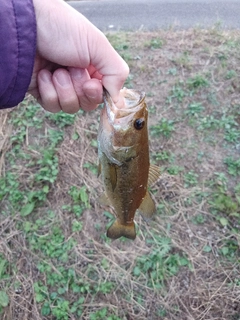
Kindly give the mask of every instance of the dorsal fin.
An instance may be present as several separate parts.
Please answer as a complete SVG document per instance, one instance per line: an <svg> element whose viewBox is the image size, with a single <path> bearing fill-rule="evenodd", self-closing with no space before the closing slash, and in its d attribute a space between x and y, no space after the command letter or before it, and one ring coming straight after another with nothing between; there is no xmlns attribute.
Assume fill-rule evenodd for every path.
<svg viewBox="0 0 240 320"><path fill-rule="evenodd" d="M150 186L155 182L156 182L160 175L160 168L157 166L153 164L151 164L149 168L148 182L148 186Z"/></svg>

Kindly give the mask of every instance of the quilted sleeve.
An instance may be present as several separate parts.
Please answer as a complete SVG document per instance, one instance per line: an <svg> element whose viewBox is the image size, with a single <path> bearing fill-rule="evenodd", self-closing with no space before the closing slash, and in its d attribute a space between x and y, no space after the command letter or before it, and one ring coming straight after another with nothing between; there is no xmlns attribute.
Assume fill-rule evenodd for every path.
<svg viewBox="0 0 240 320"><path fill-rule="evenodd" d="M34 8L31 0L0 0L0 109L7 108L15 106L24 99L24 97L30 83L33 67L36 48L36 22Z"/></svg>

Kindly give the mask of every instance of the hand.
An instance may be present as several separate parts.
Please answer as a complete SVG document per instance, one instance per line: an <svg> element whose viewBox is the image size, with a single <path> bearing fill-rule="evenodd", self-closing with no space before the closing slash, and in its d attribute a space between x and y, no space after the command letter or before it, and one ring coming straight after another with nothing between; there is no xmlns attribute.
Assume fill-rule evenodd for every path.
<svg viewBox="0 0 240 320"><path fill-rule="evenodd" d="M129 73L129 69L127 65L114 49L103 34L82 15L62 0L33 0L36 15L37 29L37 50L32 77L28 92L37 98L40 104L47 110L51 112L57 112L61 110L68 113L75 113L81 108L85 110L92 110L96 108L98 104L102 102L102 86L104 86L110 94L114 102L120 107L122 102L119 92L123 85Z"/></svg>

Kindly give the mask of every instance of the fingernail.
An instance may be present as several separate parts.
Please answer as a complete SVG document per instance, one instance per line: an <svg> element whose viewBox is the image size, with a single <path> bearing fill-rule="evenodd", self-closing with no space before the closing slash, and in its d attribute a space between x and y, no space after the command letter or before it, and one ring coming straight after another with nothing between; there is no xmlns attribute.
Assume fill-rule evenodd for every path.
<svg viewBox="0 0 240 320"><path fill-rule="evenodd" d="M92 90L86 93L86 94L88 98L92 99L96 99L97 97L97 95L95 91Z"/></svg>
<svg viewBox="0 0 240 320"><path fill-rule="evenodd" d="M48 83L52 82L52 76L50 72L41 72L40 75L41 80L46 83Z"/></svg>
<svg viewBox="0 0 240 320"><path fill-rule="evenodd" d="M77 68L69 68L70 73L73 78L78 79L82 78L83 76L86 72L86 70L85 69Z"/></svg>
<svg viewBox="0 0 240 320"><path fill-rule="evenodd" d="M58 72L60 73L56 73L55 76L58 83L62 86L69 86L70 82L70 77L66 74L62 72Z"/></svg>

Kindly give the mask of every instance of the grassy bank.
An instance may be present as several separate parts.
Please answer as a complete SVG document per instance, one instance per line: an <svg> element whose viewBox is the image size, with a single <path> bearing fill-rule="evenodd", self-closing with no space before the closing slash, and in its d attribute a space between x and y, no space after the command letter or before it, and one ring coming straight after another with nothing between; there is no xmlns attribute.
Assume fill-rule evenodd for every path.
<svg viewBox="0 0 240 320"><path fill-rule="evenodd" d="M137 239L133 241L123 239L112 241L105 236L106 228L113 220L113 212L108 208L103 208L96 202L103 185L97 175L97 145L96 141L100 110L89 113L80 112L76 115L45 113L33 99L28 98L14 110L0 113L0 270L0 319L58 320L79 319L99 320L169 319L194 320L199 319L240 320L240 269L239 265L240 187L240 33L235 31L224 32L216 28L208 30L164 31L149 33L118 33L108 34L109 40L129 64L131 71L125 87L146 91L149 110L149 125L151 157L153 163L158 164L162 170L162 175L152 188L157 207L157 213L152 221L146 222L137 214L136 221L138 228Z"/></svg>

